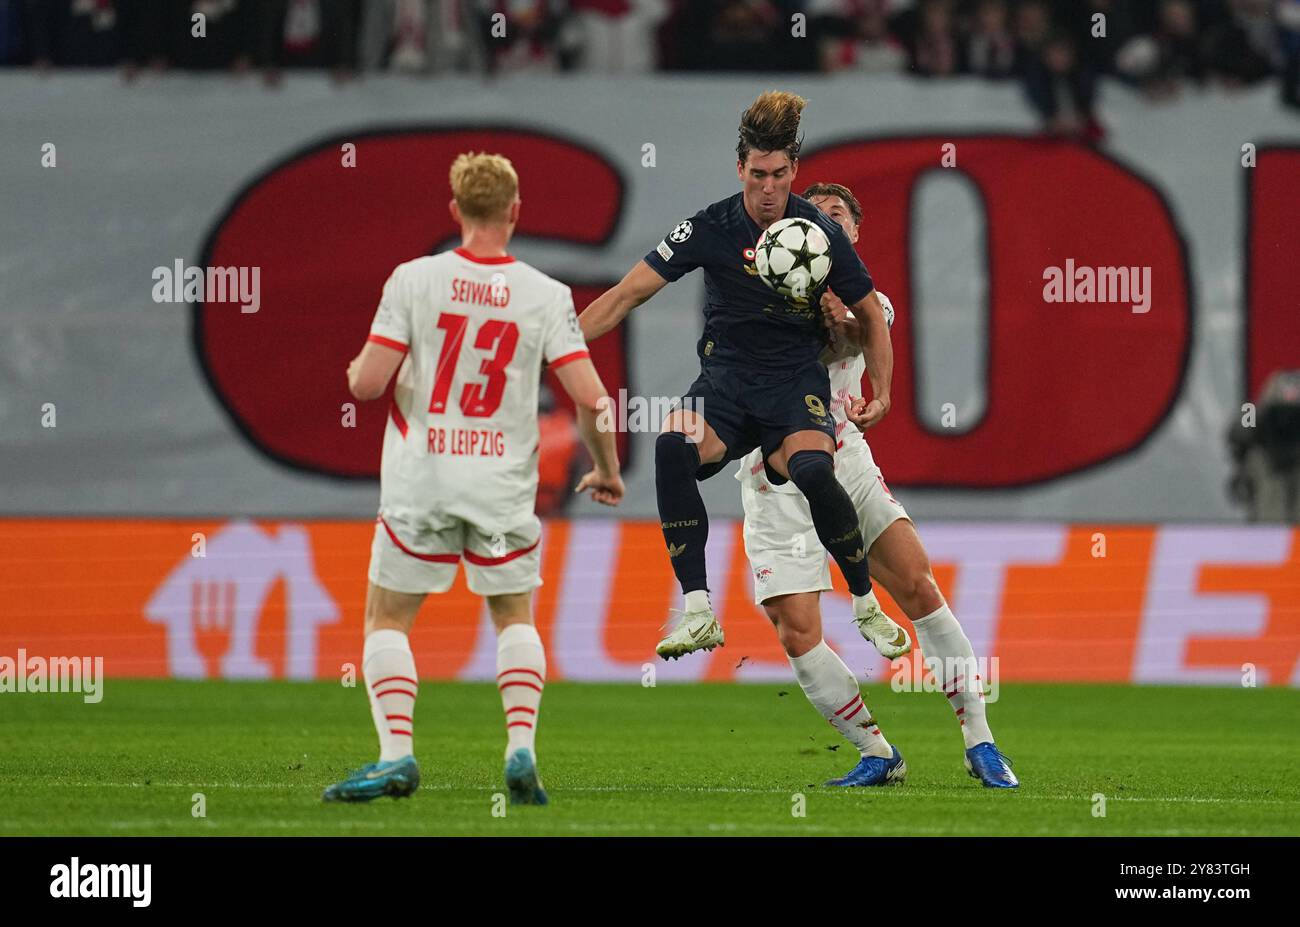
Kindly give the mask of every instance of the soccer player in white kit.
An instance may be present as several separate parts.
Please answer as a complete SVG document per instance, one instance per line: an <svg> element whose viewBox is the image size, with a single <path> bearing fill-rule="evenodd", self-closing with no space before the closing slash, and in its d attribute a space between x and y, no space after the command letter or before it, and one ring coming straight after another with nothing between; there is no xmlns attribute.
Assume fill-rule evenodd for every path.
<svg viewBox="0 0 1300 927"><path fill-rule="evenodd" d="M382 795L408 796L419 786L419 770L412 751L418 676L407 636L426 594L447 592L463 560L470 591L485 598L497 633L497 681L505 714L507 738L505 776L513 803L547 804L538 774L534 744L547 662L531 609L532 592L540 583L540 522L534 512L538 481L538 397L542 365L547 363L575 403L580 433L595 464L576 487L603 504L616 505L624 493L613 431L596 427L605 389L589 357L569 288L509 255L506 249L521 210L516 173L508 160L495 154L462 154L451 167L452 215L463 231L460 248L400 264L386 282L366 345L348 368L349 390L360 400L380 398L395 371L397 380L383 443L380 506L372 545L366 606L363 675L380 746L380 759L325 790L325 801L367 801Z"/></svg>
<svg viewBox="0 0 1300 927"><path fill-rule="evenodd" d="M960 724L966 748L966 768L987 787L1014 788L1019 784L1006 758L998 751L986 719L984 698L973 650L939 590L923 545L908 515L886 486L861 430L879 418L866 415L867 403L859 394L865 369L856 323L832 292L823 297L823 309L836 337L821 357L830 370L831 408L837 433L835 475L854 501L866 545L872 579L880 582L914 623L927 663L935 668ZM742 483L745 549L755 576L755 598L773 623L800 685L816 709L859 750L862 760L849 774L826 784L844 786L882 785L903 780L907 768L896 748L886 740L862 700L856 677L822 638L819 593L832 589L827 554L819 543L805 499L791 484L771 485L766 478L761 458L756 452L744 460L735 477ZM843 227L851 241L857 241L863 211L851 191L839 184L816 184L803 195ZM859 629L886 657L894 658L909 649L905 631L885 616L875 601L869 614L855 619ZM886 296L879 294L890 327L895 311ZM902 636L891 640L890 628Z"/></svg>

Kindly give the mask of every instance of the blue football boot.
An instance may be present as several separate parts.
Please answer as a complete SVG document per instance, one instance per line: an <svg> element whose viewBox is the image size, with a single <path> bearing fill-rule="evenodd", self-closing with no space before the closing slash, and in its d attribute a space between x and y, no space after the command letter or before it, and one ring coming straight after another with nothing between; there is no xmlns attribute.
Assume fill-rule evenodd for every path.
<svg viewBox="0 0 1300 927"><path fill-rule="evenodd" d="M534 758L532 752L526 748L517 748L507 759L505 765L505 778L512 804L547 805L549 800L538 775Z"/></svg>
<svg viewBox="0 0 1300 927"><path fill-rule="evenodd" d="M830 780L824 785L845 787L901 784L906 777L907 767L896 746L894 746L892 756L888 758L878 757L862 757L858 765L843 777Z"/></svg>
<svg viewBox="0 0 1300 927"><path fill-rule="evenodd" d="M408 797L418 789L420 779L419 768L413 756L408 756L397 760L372 763L354 772L346 779L326 788L321 799L326 802L365 802L386 795L396 798Z"/></svg>
<svg viewBox="0 0 1300 927"><path fill-rule="evenodd" d="M970 776L981 780L982 784L988 788L1018 788L1020 783L1011 768L1012 762L999 751L993 742L984 742L965 750L965 765Z"/></svg>

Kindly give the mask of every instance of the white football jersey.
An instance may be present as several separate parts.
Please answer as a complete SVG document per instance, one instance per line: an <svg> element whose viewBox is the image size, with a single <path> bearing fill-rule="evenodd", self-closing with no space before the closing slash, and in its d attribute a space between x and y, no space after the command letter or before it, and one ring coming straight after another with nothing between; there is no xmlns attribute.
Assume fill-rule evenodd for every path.
<svg viewBox="0 0 1300 927"><path fill-rule="evenodd" d="M398 265L386 283L370 332L370 340L409 352L400 366L383 444L380 513L391 522L414 530L440 516L462 518L486 531L506 533L533 518L538 480L538 396L543 361L555 368L588 356L569 287L512 257L479 259L460 248Z"/></svg>

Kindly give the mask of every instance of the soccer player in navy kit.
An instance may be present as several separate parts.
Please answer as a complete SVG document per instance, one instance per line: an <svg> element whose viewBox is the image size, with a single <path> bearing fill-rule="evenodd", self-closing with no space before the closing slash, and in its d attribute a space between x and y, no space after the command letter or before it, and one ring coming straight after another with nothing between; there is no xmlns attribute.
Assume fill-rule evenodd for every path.
<svg viewBox="0 0 1300 927"><path fill-rule="evenodd" d="M861 415L864 422L875 422L889 411L892 356L887 325L870 276L841 227L806 200L790 193L798 168L799 120L806 101L789 92L762 93L741 117L736 163L743 191L711 205L679 224L618 283L590 304L579 319L588 342L616 327L631 310L695 267L705 270L705 330L697 345L702 372L664 423L656 445L656 490L662 529L675 572L685 594L684 616L655 649L665 660L722 644L725 638L709 604L705 559L708 518L696 481L715 475L726 464L760 447L772 482L792 481L807 499L818 538L838 564L853 595L854 615L866 615L875 607L863 538L852 500L833 475L835 443L828 373L818 358L827 338L816 290L795 306L766 286L754 266L754 247L762 231L781 218L799 217L817 224L831 241L832 265L827 283L861 324L867 372L874 396Z"/></svg>

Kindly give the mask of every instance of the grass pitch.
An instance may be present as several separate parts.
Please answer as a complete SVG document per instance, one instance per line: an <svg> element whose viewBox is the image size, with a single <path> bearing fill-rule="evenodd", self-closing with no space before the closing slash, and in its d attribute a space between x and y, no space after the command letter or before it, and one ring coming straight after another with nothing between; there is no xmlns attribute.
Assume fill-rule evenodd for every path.
<svg viewBox="0 0 1300 927"><path fill-rule="evenodd" d="M1299 691L1278 688L1244 689L1062 685L1002 685L1000 701L989 706L990 724L1024 784L1018 791L985 790L965 773L959 731L940 693L892 693L884 684L863 687L867 703L910 766L906 785L873 789L827 789L821 783L850 769L858 757L815 712L795 685L548 685L541 712L539 767L553 803L545 808L502 806L504 730L496 689L490 684L422 683L416 718L416 752L424 779L417 795L407 800L382 799L367 805L322 805L321 788L376 757L374 738L363 689L327 684L107 680L103 702L88 706L79 695L4 695L0 713L0 835L984 835L1300 835Z"/></svg>

